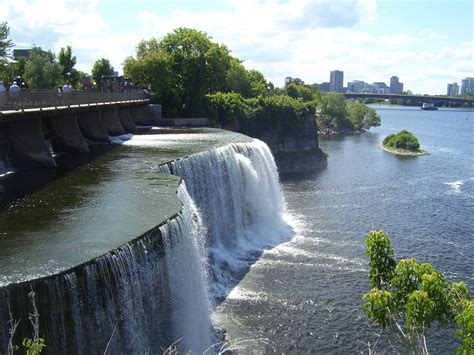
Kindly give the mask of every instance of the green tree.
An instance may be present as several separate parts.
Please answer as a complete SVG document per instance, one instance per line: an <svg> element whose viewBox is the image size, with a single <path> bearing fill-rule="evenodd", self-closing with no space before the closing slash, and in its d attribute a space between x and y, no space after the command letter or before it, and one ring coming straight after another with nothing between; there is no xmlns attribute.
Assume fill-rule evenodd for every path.
<svg viewBox="0 0 474 355"><path fill-rule="evenodd" d="M326 93L321 96L320 109L320 114L316 117L318 117L317 122L319 127L326 127L334 129L344 128L348 128L352 129L352 124L347 118L347 101L342 94L336 93Z"/></svg>
<svg viewBox="0 0 474 355"><path fill-rule="evenodd" d="M34 47L31 51L29 56L26 62L24 76L25 80L28 82L30 89L50 89L54 88L61 83L61 65L56 61L55 56L51 51L45 51L40 48L42 47Z"/></svg>
<svg viewBox="0 0 474 355"><path fill-rule="evenodd" d="M126 75L132 78L133 82L139 85L150 85L152 92L163 105L168 115L194 116L202 114L205 104L205 94L226 90L227 84L226 80L231 64L231 57L228 50L225 46L212 42L210 37L204 33L193 29L183 28L178 28L164 37L161 41L154 39L143 41L138 45L136 58L130 57L125 60L124 69Z"/></svg>
<svg viewBox="0 0 474 355"><path fill-rule="evenodd" d="M109 60L104 58L101 58L96 61L93 65L92 70L92 75L97 84L99 85L103 76L109 76L113 74L114 72L114 67L111 65Z"/></svg>
<svg viewBox="0 0 474 355"><path fill-rule="evenodd" d="M376 126L380 125L380 117L375 110L358 101L352 101L348 106L348 118L355 130L369 129L372 126Z"/></svg>
<svg viewBox="0 0 474 355"><path fill-rule="evenodd" d="M268 83L262 73L256 70L251 69L247 71L247 75L250 85L250 89L251 97L256 97L260 95L265 96L269 95L268 94L268 89L269 91Z"/></svg>
<svg viewBox="0 0 474 355"><path fill-rule="evenodd" d="M442 326L457 323L458 329L455 334L464 342L457 351L464 354L471 354L473 350L473 326L474 316L472 307L473 303L466 285L462 282L456 283L450 283L445 280L444 276L428 263L420 264L414 259L402 259L397 264L393 258L394 252L390 245L391 241L383 230L372 230L367 237L367 253L369 260L371 291L362 295L366 302L363 306L368 318L385 329L389 329L412 351L417 354L428 354L425 335L433 323L437 323Z"/></svg>
<svg viewBox="0 0 474 355"><path fill-rule="evenodd" d="M5 58L7 55L9 51L14 45L14 43L9 39L8 38L10 31L10 29L7 22L0 22L0 58Z"/></svg>
<svg viewBox="0 0 474 355"><path fill-rule="evenodd" d="M287 95L291 97L296 99L300 98L304 101L309 101L320 100L320 94L319 90L318 90L313 87L309 85L299 85L295 82L292 82L286 85L286 91Z"/></svg>
<svg viewBox="0 0 474 355"><path fill-rule="evenodd" d="M391 134L384 139L382 144L387 147L414 152L420 152L420 145L418 140L410 131L403 130L396 134Z"/></svg>
<svg viewBox="0 0 474 355"><path fill-rule="evenodd" d="M17 60L17 61L13 66L14 76L18 76L23 77L26 69L27 58L26 57L22 57Z"/></svg>
<svg viewBox="0 0 474 355"><path fill-rule="evenodd" d="M238 93L245 98L252 97L252 90L250 80L247 71L240 60L236 58L232 57L229 64L229 69L226 76L226 85L224 91Z"/></svg>
<svg viewBox="0 0 474 355"><path fill-rule="evenodd" d="M6 59L6 57L9 51L14 45L12 41L8 38L10 30L8 26L7 22L0 22L0 79L6 83L8 83L13 75L12 71L12 67Z"/></svg>
<svg viewBox="0 0 474 355"><path fill-rule="evenodd" d="M62 73L61 71L62 78L64 82L69 82L73 87L77 87L80 80L79 72L74 68L77 61L76 56L72 56L72 49L70 45L65 48L61 48L58 54L58 61L62 68Z"/></svg>

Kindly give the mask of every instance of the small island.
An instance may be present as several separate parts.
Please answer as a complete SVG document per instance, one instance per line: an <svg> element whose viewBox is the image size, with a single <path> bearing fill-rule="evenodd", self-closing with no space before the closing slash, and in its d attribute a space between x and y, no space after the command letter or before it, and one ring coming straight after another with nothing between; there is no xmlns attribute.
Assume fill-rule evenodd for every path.
<svg viewBox="0 0 474 355"><path fill-rule="evenodd" d="M420 149L420 145L418 140L410 131L403 130L396 134L391 134L385 138L380 148L390 153L406 156L415 156L428 154L426 152Z"/></svg>

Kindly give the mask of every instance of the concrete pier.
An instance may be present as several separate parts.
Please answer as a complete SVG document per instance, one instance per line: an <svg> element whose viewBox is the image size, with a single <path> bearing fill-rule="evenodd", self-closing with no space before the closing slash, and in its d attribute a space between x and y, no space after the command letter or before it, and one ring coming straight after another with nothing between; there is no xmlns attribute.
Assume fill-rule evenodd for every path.
<svg viewBox="0 0 474 355"><path fill-rule="evenodd" d="M111 137L136 132L136 124L149 126L156 125L161 115L161 105L149 105L150 100L148 96L139 92L122 93L76 92L66 95L60 95L55 91L33 91L21 91L16 95L3 94L0 104L0 174L13 170L25 170L56 167L55 154L60 153L68 153L73 154L89 152L87 141L110 143Z"/></svg>
<svg viewBox="0 0 474 355"><path fill-rule="evenodd" d="M122 125L122 126L126 133L134 133L136 130L136 126L134 121L133 120L130 110L131 110L130 106L120 106L122 107L118 107L118 116Z"/></svg>
<svg viewBox="0 0 474 355"><path fill-rule="evenodd" d="M15 168L20 169L51 168L57 167L55 161L51 153L51 150L44 137L42 131L42 123L40 119L26 119L8 123L8 153L11 154L13 164Z"/></svg>
<svg viewBox="0 0 474 355"><path fill-rule="evenodd" d="M106 130L108 135L112 136L123 135L126 133L121 123L118 113L118 107L114 106L101 109L102 113L101 119L104 127Z"/></svg>
<svg viewBox="0 0 474 355"><path fill-rule="evenodd" d="M85 142L84 137L79 127L78 120L78 112L72 112L64 114L50 117L49 120L50 125L53 135L53 141L57 147L54 147L62 152L71 153L87 153L89 150Z"/></svg>
<svg viewBox="0 0 474 355"><path fill-rule="evenodd" d="M92 110L80 112L78 114L78 120L80 129L84 137L90 140L98 142L110 142L110 138L102 122L102 111L99 109L95 110Z"/></svg>

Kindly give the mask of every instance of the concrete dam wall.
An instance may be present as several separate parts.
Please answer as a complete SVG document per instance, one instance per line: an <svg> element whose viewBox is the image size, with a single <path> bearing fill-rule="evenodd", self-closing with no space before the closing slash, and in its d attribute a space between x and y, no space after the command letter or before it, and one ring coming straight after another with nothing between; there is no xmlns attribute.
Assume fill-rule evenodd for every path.
<svg viewBox="0 0 474 355"><path fill-rule="evenodd" d="M178 348L183 351L201 352L219 341L210 318L213 307L223 299L263 249L290 237L292 230L282 218L285 208L274 160L267 146L262 142L239 134L213 129L152 129L147 133L124 137L114 150L79 168L10 206L1 213L0 220L4 234L0 240L0 351L6 353L10 338L11 320L21 320L13 338L13 344L20 344L23 337L31 337L31 327L27 318L32 309L29 293L34 290L40 318L40 331L47 345L45 353L103 354L109 340L111 353L142 353L146 350L159 351L179 339Z"/></svg>

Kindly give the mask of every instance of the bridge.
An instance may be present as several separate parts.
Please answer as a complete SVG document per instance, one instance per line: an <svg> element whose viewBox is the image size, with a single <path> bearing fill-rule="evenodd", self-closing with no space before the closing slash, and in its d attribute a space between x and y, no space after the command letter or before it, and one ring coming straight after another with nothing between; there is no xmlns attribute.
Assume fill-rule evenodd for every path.
<svg viewBox="0 0 474 355"><path fill-rule="evenodd" d="M368 99L372 98L379 99L393 99L414 100L418 100L422 102L430 102L436 104L449 103L469 104L472 106L474 103L474 98L458 97L439 96L419 95L413 95L391 94L383 94L361 93L343 93L344 97L351 99Z"/></svg>
<svg viewBox="0 0 474 355"><path fill-rule="evenodd" d="M64 154L89 153L88 144L92 142L111 142L111 137L135 132L137 125L154 125L161 116L161 105L152 105L149 96L139 91L125 92L108 92L86 91L63 93L52 90L37 91L0 92L0 175L7 171L13 171L56 167L55 157Z"/></svg>

